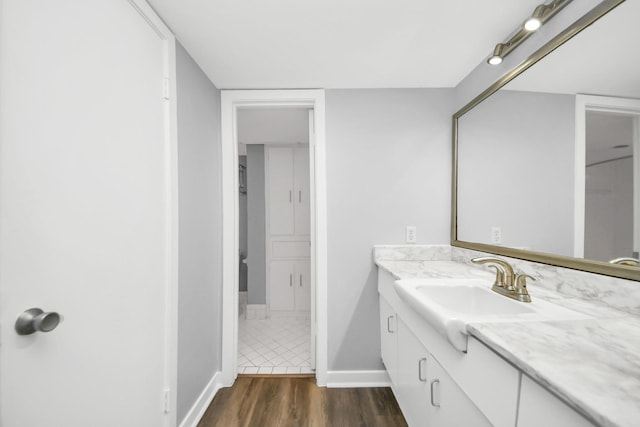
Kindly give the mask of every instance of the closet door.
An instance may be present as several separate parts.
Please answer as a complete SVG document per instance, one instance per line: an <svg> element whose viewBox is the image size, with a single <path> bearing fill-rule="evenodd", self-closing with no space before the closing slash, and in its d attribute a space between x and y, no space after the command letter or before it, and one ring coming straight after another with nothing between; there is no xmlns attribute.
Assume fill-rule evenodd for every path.
<svg viewBox="0 0 640 427"><path fill-rule="evenodd" d="M294 285L296 283L294 276L294 261L272 261L270 264L270 271L269 276L270 282L270 310L283 311L290 311L294 310L295 299L294 298Z"/></svg>
<svg viewBox="0 0 640 427"><path fill-rule="evenodd" d="M296 147L294 150L294 159L295 204L295 235L310 235L310 201L309 158L309 147Z"/></svg>
<svg viewBox="0 0 640 427"><path fill-rule="evenodd" d="M306 260L295 261L295 306L297 311L309 311L310 307L310 262Z"/></svg>
<svg viewBox="0 0 640 427"><path fill-rule="evenodd" d="M293 186L294 178L293 149L286 147L271 147L267 150L268 156L268 168L267 173L269 205L269 234L274 235L290 235L294 234L294 190Z"/></svg>

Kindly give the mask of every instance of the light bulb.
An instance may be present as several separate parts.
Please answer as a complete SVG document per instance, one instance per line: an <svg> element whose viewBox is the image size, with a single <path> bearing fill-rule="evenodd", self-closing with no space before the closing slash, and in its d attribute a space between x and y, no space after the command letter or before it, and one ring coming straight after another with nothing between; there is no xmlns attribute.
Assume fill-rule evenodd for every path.
<svg viewBox="0 0 640 427"><path fill-rule="evenodd" d="M523 26L525 30L532 32L537 30L541 27L543 18L544 18L547 11L547 6L543 4L536 7L531 17L526 20Z"/></svg>
<svg viewBox="0 0 640 427"><path fill-rule="evenodd" d="M491 65L497 65L501 63L502 63L503 59L502 57L494 55L489 58L487 62Z"/></svg>
<svg viewBox="0 0 640 427"><path fill-rule="evenodd" d="M527 20L524 24L524 29L528 31L535 31L540 28L542 24L540 20L537 18L532 17Z"/></svg>

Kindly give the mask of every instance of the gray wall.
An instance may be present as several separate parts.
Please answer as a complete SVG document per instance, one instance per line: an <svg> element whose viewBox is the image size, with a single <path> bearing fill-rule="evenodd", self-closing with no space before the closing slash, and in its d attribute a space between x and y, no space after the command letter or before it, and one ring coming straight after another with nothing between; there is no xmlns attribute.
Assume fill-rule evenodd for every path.
<svg viewBox="0 0 640 427"><path fill-rule="evenodd" d="M247 285L248 295L248 304L266 304L266 280L265 227L265 179L264 156L264 145L247 145L247 209L248 215L247 219L248 231L248 281Z"/></svg>
<svg viewBox="0 0 640 427"><path fill-rule="evenodd" d="M177 418L179 423L185 416L215 373L221 369L221 250L222 246L221 231L220 122L220 93L180 44L177 44L177 56L179 195L179 269Z"/></svg>
<svg viewBox="0 0 640 427"><path fill-rule="evenodd" d="M575 96L501 90L459 119L458 236L460 240L491 244L491 227L501 227L503 245L573 257L574 206Z"/></svg>
<svg viewBox="0 0 640 427"><path fill-rule="evenodd" d="M451 119L453 100L453 89L384 89L380 90L326 90L326 103L328 230L328 370L360 370L381 369L378 318L377 271L372 260L372 246L376 244L404 244L406 225L416 225L419 244L449 244L451 157Z"/></svg>

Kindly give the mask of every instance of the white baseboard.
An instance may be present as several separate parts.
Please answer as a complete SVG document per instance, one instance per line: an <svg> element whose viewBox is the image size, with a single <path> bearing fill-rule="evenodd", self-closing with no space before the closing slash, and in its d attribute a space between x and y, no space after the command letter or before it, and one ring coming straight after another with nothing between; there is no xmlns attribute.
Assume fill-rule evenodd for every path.
<svg viewBox="0 0 640 427"><path fill-rule="evenodd" d="M179 425L179 427L197 427L197 425L203 416L216 394L222 386L221 377L222 376L221 372L216 372L216 373L207 385L190 410Z"/></svg>
<svg viewBox="0 0 640 427"><path fill-rule="evenodd" d="M380 387L390 387L391 383L387 373L385 370L370 370L364 371L327 371L327 388L357 388Z"/></svg>
<svg viewBox="0 0 640 427"><path fill-rule="evenodd" d="M267 313L266 304L247 304L246 309L246 319L251 320L255 319L262 320L266 319Z"/></svg>

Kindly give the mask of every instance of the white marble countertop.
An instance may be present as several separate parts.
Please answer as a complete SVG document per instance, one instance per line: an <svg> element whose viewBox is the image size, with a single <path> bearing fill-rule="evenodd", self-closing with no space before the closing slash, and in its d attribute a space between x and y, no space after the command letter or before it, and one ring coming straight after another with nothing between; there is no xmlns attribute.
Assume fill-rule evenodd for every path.
<svg viewBox="0 0 640 427"><path fill-rule="evenodd" d="M540 298L588 315L590 319L580 320L503 323L473 323L468 326L468 332L518 368L544 386L597 425L611 427L628 427L640 425L640 317L614 309L606 305L560 294L550 290L530 284L528 288L533 299ZM424 277L463 277L485 275L491 284L494 275L477 267L448 260L436 260L376 259L376 264L390 273L397 279Z"/></svg>

